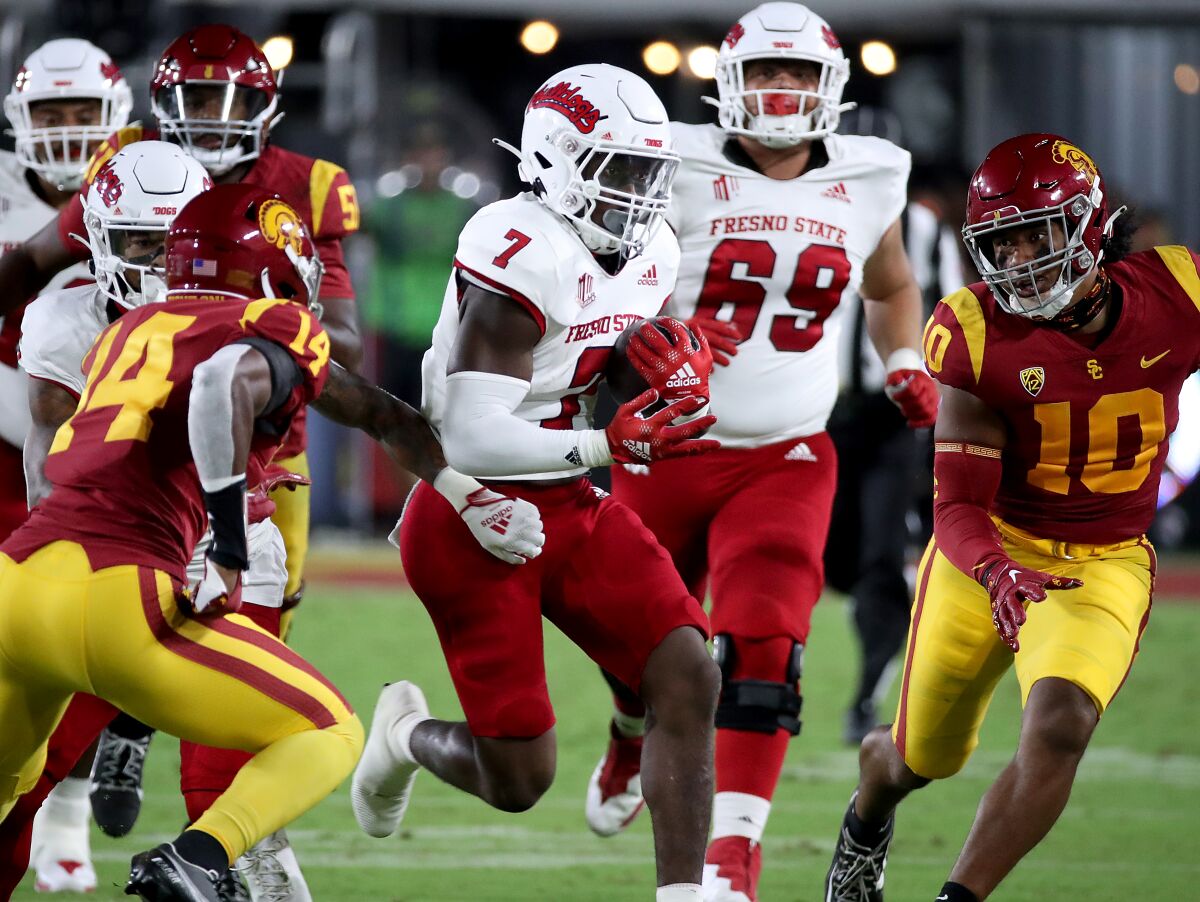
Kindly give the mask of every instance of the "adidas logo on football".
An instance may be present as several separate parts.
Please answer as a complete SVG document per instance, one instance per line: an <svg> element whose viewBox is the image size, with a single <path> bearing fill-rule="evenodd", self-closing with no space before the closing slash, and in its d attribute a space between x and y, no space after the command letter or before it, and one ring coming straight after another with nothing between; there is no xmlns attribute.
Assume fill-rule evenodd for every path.
<svg viewBox="0 0 1200 902"><path fill-rule="evenodd" d="M629 439L625 439L622 444L630 453L644 461L648 461L651 459L650 454L650 445L646 442L637 442Z"/></svg>
<svg viewBox="0 0 1200 902"><path fill-rule="evenodd" d="M637 285L653 286L657 286L658 282L656 265L652 265L637 281Z"/></svg>
<svg viewBox="0 0 1200 902"><path fill-rule="evenodd" d="M692 386L699 385L701 381L690 364L685 362L666 382L666 388L682 388Z"/></svg>
<svg viewBox="0 0 1200 902"><path fill-rule="evenodd" d="M818 459L805 442L800 442L791 448L785 455L785 460L796 461L816 462Z"/></svg>
<svg viewBox="0 0 1200 902"><path fill-rule="evenodd" d="M847 203L851 203L851 199L843 183L840 182L822 192L822 196L839 200Z"/></svg>

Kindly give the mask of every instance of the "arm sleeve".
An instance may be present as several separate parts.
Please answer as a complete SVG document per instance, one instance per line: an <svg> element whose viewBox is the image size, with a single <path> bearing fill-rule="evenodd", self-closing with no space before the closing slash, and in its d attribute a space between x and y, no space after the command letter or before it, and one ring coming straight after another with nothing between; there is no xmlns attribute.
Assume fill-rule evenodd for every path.
<svg viewBox="0 0 1200 902"><path fill-rule="evenodd" d="M442 425L443 449L448 463L459 472L477 477L499 477L530 473L548 473L609 464L613 461L604 432L598 430L563 430L545 429L515 416L514 412L529 391L530 383L513 377L483 372L461 372L448 375L446 381L446 411Z"/></svg>
<svg viewBox="0 0 1200 902"><path fill-rule="evenodd" d="M935 492L934 501L934 533L938 547L953 564L965 574L978 581L986 570L995 562L1010 558L1003 547L1000 534L988 513L1000 484L1002 472L1001 453L998 449L956 442L936 442L934 461Z"/></svg>

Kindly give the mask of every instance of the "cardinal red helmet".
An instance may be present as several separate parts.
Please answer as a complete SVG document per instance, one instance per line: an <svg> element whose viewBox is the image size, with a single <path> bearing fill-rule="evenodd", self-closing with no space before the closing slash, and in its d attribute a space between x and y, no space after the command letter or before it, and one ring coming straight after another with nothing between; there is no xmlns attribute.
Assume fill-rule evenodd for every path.
<svg viewBox="0 0 1200 902"><path fill-rule="evenodd" d="M151 104L164 138L183 146L214 175L221 175L238 164L259 157L273 123L278 101L278 80L264 53L251 38L230 25L204 25L186 32L170 44L163 53L155 71L151 86Z"/></svg>
<svg viewBox="0 0 1200 902"><path fill-rule="evenodd" d="M1099 170L1092 158L1076 145L1053 134L1027 134L1008 139L991 150L971 179L962 236L980 273L1001 306L1011 313L1037 319L1051 319L1070 304L1075 290L1102 260L1104 239L1110 235L1116 215L1108 216L1105 186ZM997 237L1008 229L1044 224L1045 251L1034 258L1006 266L999 263L994 249Z"/></svg>
<svg viewBox="0 0 1200 902"><path fill-rule="evenodd" d="M248 183L217 185L195 198L179 212L168 231L166 244L167 298L185 292L237 298L282 298L313 307L316 303L323 268L308 230L295 210L276 194Z"/></svg>

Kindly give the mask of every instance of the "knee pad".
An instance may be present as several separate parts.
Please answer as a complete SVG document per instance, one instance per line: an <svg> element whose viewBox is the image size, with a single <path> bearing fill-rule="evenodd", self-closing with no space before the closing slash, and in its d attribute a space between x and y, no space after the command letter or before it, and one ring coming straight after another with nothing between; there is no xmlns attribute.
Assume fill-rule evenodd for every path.
<svg viewBox="0 0 1200 902"><path fill-rule="evenodd" d="M734 679L738 669L738 651L732 635L723 633L714 637L713 656L721 671L723 684L715 720L716 727L773 734L780 727L794 736L799 734L801 727L802 696L800 690L804 645L793 640L782 674L782 681L755 679Z"/></svg>

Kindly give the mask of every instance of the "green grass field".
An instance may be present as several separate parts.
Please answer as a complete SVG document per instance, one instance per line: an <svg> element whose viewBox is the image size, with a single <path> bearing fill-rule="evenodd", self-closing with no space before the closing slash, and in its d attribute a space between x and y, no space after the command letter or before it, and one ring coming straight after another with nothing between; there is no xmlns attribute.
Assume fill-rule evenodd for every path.
<svg viewBox="0 0 1200 902"><path fill-rule="evenodd" d="M609 705L595 667L551 627L546 646L549 677L559 718L560 757L556 785L531 813L505 815L422 774L402 834L376 841L357 832L345 786L288 830L319 902L374 902L563 900L590 902L652 899L654 876L648 816L620 837L602 841L588 831L581 812L586 779L603 748ZM1200 640L1200 606L1156 604L1138 664L1085 759L1072 801L1054 832L991 898L1008 902L1074 899L1102 902L1200 899L1200 857L1196 839L1200 818L1200 684L1191 668ZM827 597L818 608L806 661L804 731L792 747L764 842L763 902L812 902L817 899L845 803L856 780L856 756L837 740L855 661L844 602ZM432 628L417 600L407 592L347 589L325 582L312 588L297 621L293 644L335 681L367 721L383 681L409 677L424 686L435 715L452 718L458 710ZM901 808L888 877L888 902L931 902L947 875L982 793L1014 749L1019 713L1015 680L1009 678L999 690L979 751L962 775L918 793ZM118 899L131 854L176 834L185 816L177 791L178 744L160 735L152 745L143 815L133 835L117 842L93 831L93 851L101 883L96 899ZM30 875L15 899L36 899Z"/></svg>

